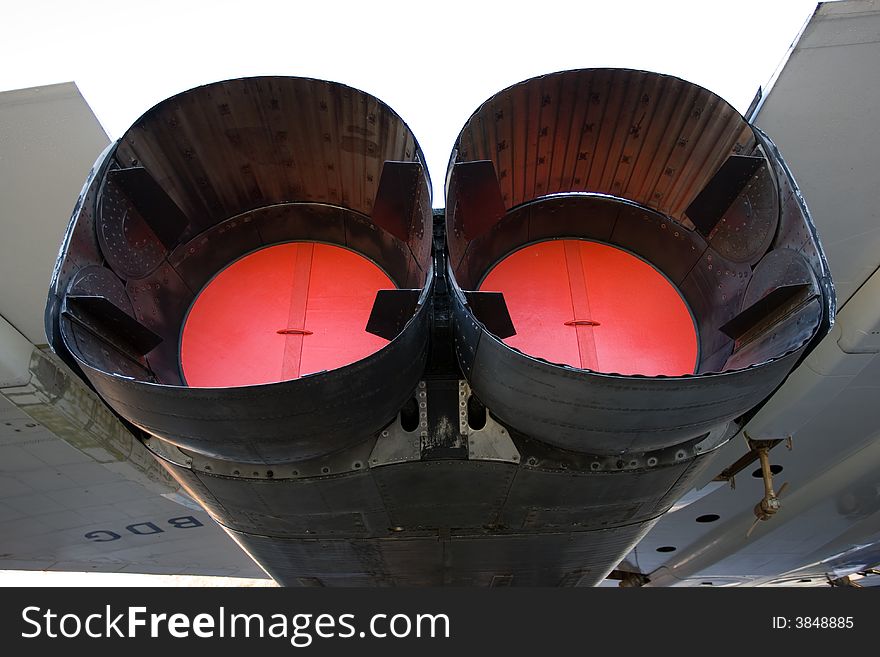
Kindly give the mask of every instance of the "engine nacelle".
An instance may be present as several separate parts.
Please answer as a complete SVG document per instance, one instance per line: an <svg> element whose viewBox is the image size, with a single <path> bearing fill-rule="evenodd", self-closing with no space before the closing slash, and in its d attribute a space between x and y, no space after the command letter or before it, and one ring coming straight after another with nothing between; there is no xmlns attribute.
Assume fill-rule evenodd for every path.
<svg viewBox="0 0 880 657"><path fill-rule="evenodd" d="M829 328L834 314L834 290L810 216L773 143L712 92L669 76L620 69L560 72L520 83L492 97L471 117L456 141L447 178L447 210L432 212L425 161L412 133L392 110L370 95L338 84L299 78L253 78L212 84L180 94L152 108L100 157L75 208L51 284L45 321L52 348L89 382L193 498L277 581L286 585L591 585L600 582L707 469L717 448L731 438Z"/></svg>
<svg viewBox="0 0 880 657"><path fill-rule="evenodd" d="M556 73L517 84L486 100L461 130L450 162L446 218L451 276L460 288L503 292L517 335L500 337L487 329L461 292L455 295L457 353L470 386L492 413L518 431L563 449L600 455L626 455L641 466L649 451L677 447L688 455L712 432L725 433L731 421L750 412L774 391L833 318L833 292L830 275L805 206L773 143L720 98L700 87L669 76L628 70L595 69Z"/></svg>
<svg viewBox="0 0 880 657"><path fill-rule="evenodd" d="M206 457L266 465L294 462L334 453L370 438L394 417L418 385L426 358L432 238L429 184L420 149L411 132L392 110L372 96L338 84L302 78L253 78L211 84L174 96L148 111L99 160L78 204L52 282L46 327L55 349L83 372L105 401L125 419L164 442ZM401 331L387 340L365 331L378 289L417 289Z"/></svg>

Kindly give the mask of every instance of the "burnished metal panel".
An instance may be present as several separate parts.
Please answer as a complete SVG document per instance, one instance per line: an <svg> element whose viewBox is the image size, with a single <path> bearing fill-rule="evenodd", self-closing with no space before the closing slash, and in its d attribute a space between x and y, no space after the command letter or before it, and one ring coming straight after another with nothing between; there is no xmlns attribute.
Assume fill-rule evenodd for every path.
<svg viewBox="0 0 880 657"><path fill-rule="evenodd" d="M514 250L520 245L529 242L529 213L527 207L511 213L506 219L498 223L487 233L472 241L462 255L462 259L455 264L456 268L454 274L461 284L472 290L477 290L488 269L486 263L490 261L494 263L506 254Z"/></svg>
<svg viewBox="0 0 880 657"><path fill-rule="evenodd" d="M386 233L372 223L368 217L360 216L354 213L346 213L344 222L345 232L345 245L355 251L365 255L379 265L396 282L401 280L400 286L409 285L411 277L408 273L408 264L413 257L406 244ZM428 263L424 261L419 264L423 276L420 280L412 281L411 286L418 289L429 283L424 276L428 269Z"/></svg>
<svg viewBox="0 0 880 657"><path fill-rule="evenodd" d="M376 467L346 465L362 449L356 448L321 461L349 471L323 476L289 477L289 466L277 466L273 478L252 478L242 465L234 474L204 471L204 463L172 463L163 456L162 463L194 498L198 499L218 522L283 585L484 585L591 585L600 581L633 543L691 485L705 463L711 460L708 455L657 452L627 463L568 454L515 435L527 463L455 460L407 461ZM299 473L312 466L301 463Z"/></svg>
<svg viewBox="0 0 880 657"><path fill-rule="evenodd" d="M452 180L454 181L456 202L454 231L458 235L463 235L465 239L472 240L486 233L504 216L506 209L493 163L489 160L460 161L454 165L456 172Z"/></svg>
<svg viewBox="0 0 880 657"><path fill-rule="evenodd" d="M325 536L341 535L348 536L385 534L391 525L373 478L366 473L324 478L318 482L311 480L263 480L228 478L199 472L198 477L204 487L223 506L214 512L222 524L240 531L271 536L303 536L309 534Z"/></svg>
<svg viewBox="0 0 880 657"><path fill-rule="evenodd" d="M609 240L622 212L627 211L626 207L604 196L576 197L559 196L543 201L540 213L530 214L529 227L529 241L535 241L563 236L573 236L602 241ZM525 206L531 210L531 206Z"/></svg>
<svg viewBox="0 0 880 657"><path fill-rule="evenodd" d="M97 233L102 252L110 268L123 278L140 278L149 274L163 262L166 249L137 207L133 203L122 186L118 177L113 175L121 169L110 169L102 192L99 205Z"/></svg>
<svg viewBox="0 0 880 657"><path fill-rule="evenodd" d="M254 217L257 212L231 218L221 222L185 243L178 246L168 256L168 262L184 282L191 292L187 310L198 293L210 280L231 263L244 255L260 248L264 243Z"/></svg>
<svg viewBox="0 0 880 657"><path fill-rule="evenodd" d="M413 233L424 234L424 217L416 210L419 196L419 184L422 177L422 165L417 162L400 162L386 161L383 167L379 187L375 196L371 216L374 223L402 241L407 242Z"/></svg>
<svg viewBox="0 0 880 657"><path fill-rule="evenodd" d="M72 356L63 348L58 318L63 298L72 276L82 268L100 262L102 256L95 228L97 209L97 199L100 183L110 164L109 155L115 146L111 144L103 151L90 171L74 207L71 219L61 243L59 256L54 265L48 294L46 312L44 317L45 329L50 345L69 366L78 369Z"/></svg>
<svg viewBox="0 0 880 657"><path fill-rule="evenodd" d="M679 288L695 314L699 326L700 354L698 373L723 372L734 345L730 337L720 331L722 327L739 312L752 269L746 264L738 264L723 258L711 248L707 248L680 284ZM798 347L812 336L822 316L818 314L814 325L797 334ZM774 355L783 355L784 351Z"/></svg>
<svg viewBox="0 0 880 657"><path fill-rule="evenodd" d="M447 527L480 527L497 523L499 515L507 497L516 468L513 464L479 461L440 460L377 468L372 471L381 495L394 525L413 530Z"/></svg>
<svg viewBox="0 0 880 657"><path fill-rule="evenodd" d="M508 209L539 196L567 191L595 191L628 198L682 221L685 209L730 154L747 152L755 145L754 135L746 122L731 106L707 90L670 76L618 69L587 69L555 73L520 83L496 94L476 111L462 131L453 154L454 161L487 159L494 163Z"/></svg>
<svg viewBox="0 0 880 657"><path fill-rule="evenodd" d="M182 323L189 308L194 294L173 267L164 261L161 266L143 279L129 279L126 285L126 291L134 307L135 317L146 326L164 338L159 346L147 354L146 358L155 380L163 383L178 384L182 382L179 360L179 339Z"/></svg>
<svg viewBox="0 0 880 657"><path fill-rule="evenodd" d="M607 242L621 246L645 259L659 269L672 283L681 288L683 281L693 270L697 262L707 248L701 236L695 232L686 230L675 222L659 213L618 201L620 209L615 222L612 233ZM700 305L700 300L687 297L688 305L693 308Z"/></svg>
<svg viewBox="0 0 880 657"><path fill-rule="evenodd" d="M772 166L776 175L780 205L779 212L779 227L772 247L796 248L807 261L817 276L819 285L823 292L823 311L827 318L825 321L832 323L837 310L837 297L825 253L815 226L811 219L805 222L797 218L811 217L806 203L786 163L773 141L765 134L756 128L757 133L765 150L773 157Z"/></svg>
<svg viewBox="0 0 880 657"><path fill-rule="evenodd" d="M533 242L564 237L578 237L608 242L621 213L626 211L626 207L612 199L597 195L554 197L542 200L539 204L527 204L510 211L486 233L469 242L461 261L452 263L458 284L467 289L477 289L491 266L516 249Z"/></svg>
<svg viewBox="0 0 880 657"><path fill-rule="evenodd" d="M779 216L775 176L769 163L764 161L720 218L709 235L709 243L720 255L734 262L753 264L767 251L777 231Z"/></svg>
<svg viewBox="0 0 880 657"><path fill-rule="evenodd" d="M768 253L754 268L742 305L744 314L773 296L775 292L788 289L795 291L767 309L766 316L756 322L753 320L749 330L737 337L734 352L728 362L729 366L741 366L768 359L774 354L795 348L803 326L809 326L822 311L822 298L820 286L815 274L808 262L799 252L791 249L779 248ZM769 332L770 336L757 341L756 336Z"/></svg>
<svg viewBox="0 0 880 657"><path fill-rule="evenodd" d="M669 446L692 439L741 415L755 406L776 388L799 357L799 352L793 352L762 367L715 375L708 383L703 376L653 377L609 375L552 364L511 349L474 322L457 297L453 305L459 325L457 353L470 384L494 415L519 431L554 445L577 451L610 454L649 450Z"/></svg>
<svg viewBox="0 0 880 657"><path fill-rule="evenodd" d="M239 258L261 247L279 243L305 240L338 245L352 249L372 260L399 286L423 287L427 281L426 259L414 261L407 244L373 226L367 217L362 217L340 207L311 203L286 203L257 209L223 221L176 248L169 256L169 261L191 290L197 293L221 270Z"/></svg>
<svg viewBox="0 0 880 657"><path fill-rule="evenodd" d="M452 569L451 584L488 586L495 576L511 576L510 585L518 586L594 586L603 580L613 567L607 564L618 564L625 554L626 545L635 543L654 524L650 522L630 525L612 530L599 530L584 532L562 530L558 532L537 535L475 536L453 537L450 542L448 560Z"/></svg>
<svg viewBox="0 0 880 657"><path fill-rule="evenodd" d="M491 586L499 577L512 586L589 586L598 584L623 557L627 551L654 523L646 522L612 530L534 534L482 535L454 534L444 540L434 536L375 539L279 539L227 530L230 535L261 563L275 580L285 586L440 586Z"/></svg>
<svg viewBox="0 0 880 657"><path fill-rule="evenodd" d="M303 203L288 203L277 205L267 206L246 214L245 219L250 216L260 235L262 243L266 245L307 238L317 241L346 246L345 219L347 213L340 208L325 204ZM392 278L398 280L398 276L392 274Z"/></svg>
<svg viewBox="0 0 880 657"><path fill-rule="evenodd" d="M119 334L117 330L107 330L107 324L96 317L82 317L71 309L71 296L86 295L95 295L105 298L116 307L118 311L127 314L133 322L135 313L121 280L107 268L93 265L81 268L71 277L69 286L61 308L61 316L58 323L60 334L67 341L75 345L80 352L97 361L102 360L110 361L119 372L128 376L141 377L149 377L149 370L142 353L136 353Z"/></svg>
<svg viewBox="0 0 880 657"><path fill-rule="evenodd" d="M369 215L385 161L423 160L413 135L391 109L367 93L339 84L304 78L262 77L226 81L207 85L168 99L140 118L121 140L117 158L127 166L135 162L148 169L194 224L191 236L221 219L258 207L293 200L339 205Z"/></svg>
<svg viewBox="0 0 880 657"><path fill-rule="evenodd" d="M135 425L178 446L214 457L254 463L276 463L310 458L335 451L363 440L389 422L412 393L424 367L427 343L427 314L423 309L396 340L370 357L330 372L272 384L232 388L195 388L155 385L108 375L94 368L86 368L89 378L111 406ZM376 379L387 382L383 387L375 386Z"/></svg>
<svg viewBox="0 0 880 657"><path fill-rule="evenodd" d="M500 524L511 529L575 530L596 529L618 526L653 517L665 511L658 503L686 470L687 461L676 465L624 472L560 471L547 471L531 468L522 468L517 472Z"/></svg>
<svg viewBox="0 0 880 657"><path fill-rule="evenodd" d="M350 587L379 586L430 586L443 584L442 568L444 544L434 537L390 539L337 540L320 538L304 539L282 539L246 534L227 529L227 533L261 564L270 576L284 586L346 586Z"/></svg>

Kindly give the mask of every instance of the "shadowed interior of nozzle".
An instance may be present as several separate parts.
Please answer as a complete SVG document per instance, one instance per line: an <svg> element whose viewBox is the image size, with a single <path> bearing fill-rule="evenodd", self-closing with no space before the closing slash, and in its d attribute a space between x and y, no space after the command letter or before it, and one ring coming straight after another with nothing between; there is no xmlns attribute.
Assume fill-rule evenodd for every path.
<svg viewBox="0 0 880 657"><path fill-rule="evenodd" d="M201 290L240 258L274 245L297 242L317 243L320 254L332 247L356 254L386 277L383 287L421 289L428 283L431 241L430 184L418 144L406 125L388 106L368 94L336 83L301 78L248 78L199 87L166 100L144 114L121 138L100 184L94 220L99 252L90 275L81 269L70 275L68 316L78 320L65 324L70 341L88 363L104 371L165 384L181 384L180 347L182 326ZM101 309L85 297L102 297L107 301ZM217 357L234 341L216 343ZM115 312L118 322L107 322L107 312Z"/></svg>
<svg viewBox="0 0 880 657"><path fill-rule="evenodd" d="M458 137L450 163L447 192L447 228L451 267L460 286L473 290L494 267L519 249L548 239L586 239L626 251L651 264L679 292L694 318L699 340L696 373L719 372L761 363L801 346L814 335L823 314L817 278L818 252L813 242L805 239L802 210L780 193L780 169L768 158L765 145L738 112L715 94L677 78L640 71L593 69L551 74L515 85L491 97L471 116ZM577 328L584 333L602 330Z"/></svg>

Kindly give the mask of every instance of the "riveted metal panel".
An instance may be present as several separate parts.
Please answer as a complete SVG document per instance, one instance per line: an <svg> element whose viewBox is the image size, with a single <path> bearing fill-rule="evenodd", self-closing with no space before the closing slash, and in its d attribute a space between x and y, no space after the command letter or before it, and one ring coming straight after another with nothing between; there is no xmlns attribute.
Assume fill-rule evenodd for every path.
<svg viewBox="0 0 880 657"><path fill-rule="evenodd" d="M394 525L409 529L423 529L480 527L495 523L505 501L515 470L515 465L496 462L452 460L448 461L422 461L375 469L372 471Z"/></svg>

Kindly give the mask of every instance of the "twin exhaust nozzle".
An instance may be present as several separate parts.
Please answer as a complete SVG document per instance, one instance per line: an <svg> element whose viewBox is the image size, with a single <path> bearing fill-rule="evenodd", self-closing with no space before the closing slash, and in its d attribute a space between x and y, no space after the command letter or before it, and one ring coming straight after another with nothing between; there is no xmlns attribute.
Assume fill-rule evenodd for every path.
<svg viewBox="0 0 880 657"><path fill-rule="evenodd" d="M516 84L487 100L463 126L448 165L445 211L433 211L425 160L412 132L392 110L372 96L339 84L303 78L250 78L210 84L175 96L152 108L100 156L76 205L51 282L45 325L52 349L89 383L190 494L277 580L284 584L485 584L584 585L598 583L697 479L711 458L831 327L835 294L818 238L797 187L774 144L716 95L674 77L629 70L597 69L555 73Z"/></svg>
<svg viewBox="0 0 880 657"><path fill-rule="evenodd" d="M427 170L417 140L394 111L370 95L339 84L303 78L250 78L205 85L169 99L146 112L96 163L70 224L52 282L46 328L55 351L80 370L118 414L152 435L198 453L248 462L293 461L339 450L379 430L398 413L424 375L429 343L432 287L438 275L448 282L456 360L473 391L497 418L530 436L575 451L610 453L675 444L749 411L775 389L807 347L831 322L832 287L811 223L773 144L718 96L674 77L636 71L599 69L555 73L515 85L486 100L462 128L449 163L443 258L437 259Z"/></svg>

